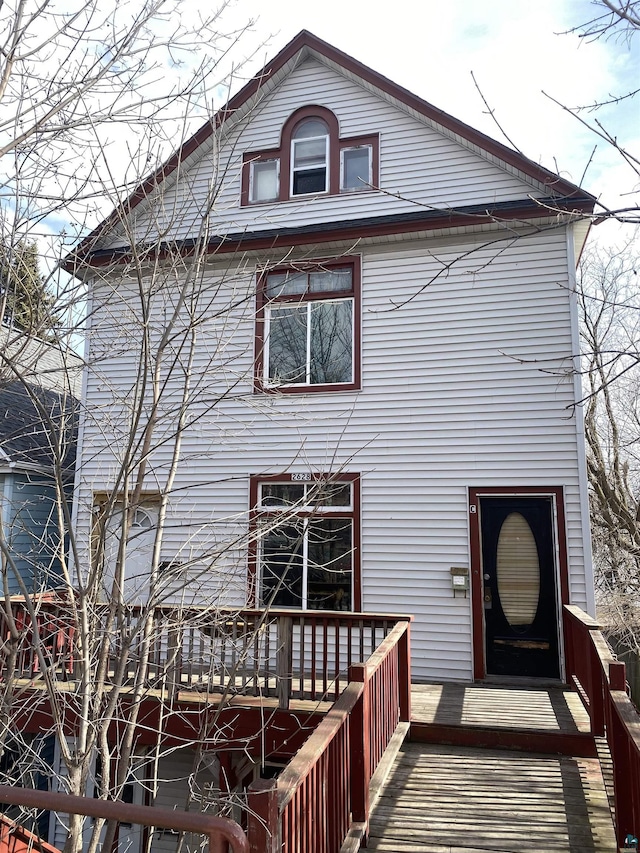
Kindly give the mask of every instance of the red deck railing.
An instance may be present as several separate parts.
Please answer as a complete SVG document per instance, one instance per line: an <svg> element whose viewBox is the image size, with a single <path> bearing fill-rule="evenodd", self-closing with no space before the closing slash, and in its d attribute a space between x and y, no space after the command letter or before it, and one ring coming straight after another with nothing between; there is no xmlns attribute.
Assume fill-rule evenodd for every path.
<svg viewBox="0 0 640 853"><path fill-rule="evenodd" d="M140 806L114 801L16 787L0 786L0 802L33 808L114 820L187 832L197 833L208 836L210 853L250 853L247 837L239 825L230 819L211 816L204 814L147 806ZM45 844L44 851L56 850ZM35 844L32 850L40 850L39 844Z"/></svg>
<svg viewBox="0 0 640 853"><path fill-rule="evenodd" d="M410 672L409 621L399 621L366 663L353 665L349 668L349 683L321 723L274 783L256 782L249 790L249 837L252 851L295 853L333 853L340 849L347 836L366 838L370 811L369 796L370 782L398 724L410 720Z"/></svg>
<svg viewBox="0 0 640 853"><path fill-rule="evenodd" d="M400 722L409 722L411 704L409 617L401 616L290 610L244 611L159 607L153 613L154 627L148 679L149 688L160 684L176 691L194 689L278 697L280 708L287 708L292 698L336 701L277 781L258 781L248 788L248 837L252 853L334 853L349 835L356 841L366 837L370 810L369 795L370 782ZM34 626L22 600L11 601L11 612L22 634L16 666L18 677L33 678L43 666L32 646L37 636L51 638L44 646L44 665L64 680L77 677L73 626L69 624L69 609L56 602L40 601ZM12 798L3 795L0 786L0 801L37 806L55 811L116 818L123 821L197 831L196 827L169 823L157 809L135 813L125 804L17 789ZM245 853L242 840L221 824L209 850L217 853L226 837L235 853ZM133 632L142 612L133 608L127 618ZM129 654L129 669L135 670L137 651L135 641ZM113 664L117 661L117 639L114 643ZM176 821L184 813L172 812Z"/></svg>
<svg viewBox="0 0 640 853"><path fill-rule="evenodd" d="M626 675L624 663L616 661L600 630L599 624L576 606L564 606L564 621L567 655L568 680L574 683L589 713L592 731L595 736L606 736L613 763L616 832L619 846L622 847L628 835L640 837L640 717L626 692Z"/></svg>
<svg viewBox="0 0 640 853"><path fill-rule="evenodd" d="M153 607L147 682L149 688L164 688L174 692L188 690L278 698L281 707L287 708L291 699L334 700L340 696L350 665L369 658L399 619L395 616L327 611L245 610L169 606ZM66 681L74 679L78 663L73 646L77 635L67 604L47 597L38 602L34 621L23 599L10 601L10 611L21 638L14 671L17 678L34 678L45 665ZM146 612L136 606L129 609L117 630L111 631L109 671L115 671L121 656L123 643L127 644L127 678L132 680L138 671L142 634L138 627ZM3 637L8 637L7 614L0 608L0 623ZM95 617L99 624L99 609Z"/></svg>

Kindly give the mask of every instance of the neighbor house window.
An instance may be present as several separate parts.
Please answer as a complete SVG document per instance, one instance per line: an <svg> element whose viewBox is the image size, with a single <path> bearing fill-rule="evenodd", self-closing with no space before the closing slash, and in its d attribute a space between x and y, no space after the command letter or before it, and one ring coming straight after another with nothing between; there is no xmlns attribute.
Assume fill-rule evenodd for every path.
<svg viewBox="0 0 640 853"><path fill-rule="evenodd" d="M244 152L241 187L241 205L286 201L304 196L329 195L376 189L379 179L379 134L354 137L341 137L337 116L322 106L307 106L297 110L287 119L282 128L279 147L266 150Z"/></svg>
<svg viewBox="0 0 640 853"><path fill-rule="evenodd" d="M359 381L358 359L359 321L359 260L352 258L269 270L262 275L259 282L258 333L257 337L258 359L258 383L261 388L288 391L326 390L346 390L358 387Z"/></svg>
<svg viewBox="0 0 640 853"><path fill-rule="evenodd" d="M260 606L287 607L327 610L359 610L360 591L359 566L359 481L356 475L331 476L294 474L253 480L254 517L257 533L257 592Z"/></svg>

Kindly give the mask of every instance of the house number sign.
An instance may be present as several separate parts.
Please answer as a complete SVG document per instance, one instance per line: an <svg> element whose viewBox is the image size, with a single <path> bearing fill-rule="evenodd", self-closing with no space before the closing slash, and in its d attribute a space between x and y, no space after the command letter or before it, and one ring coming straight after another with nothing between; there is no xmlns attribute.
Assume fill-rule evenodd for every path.
<svg viewBox="0 0 640 853"><path fill-rule="evenodd" d="M312 478L310 473L291 473L291 479L293 482L304 481L311 481Z"/></svg>

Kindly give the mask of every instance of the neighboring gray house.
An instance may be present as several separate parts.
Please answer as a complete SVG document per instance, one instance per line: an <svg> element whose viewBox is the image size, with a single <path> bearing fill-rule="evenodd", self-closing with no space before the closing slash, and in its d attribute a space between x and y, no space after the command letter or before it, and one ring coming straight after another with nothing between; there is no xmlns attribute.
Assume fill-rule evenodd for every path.
<svg viewBox="0 0 640 853"><path fill-rule="evenodd" d="M35 592L55 585L61 569L60 552L62 536L58 513L59 495L63 493L66 501L71 499L76 447L77 400L70 395L17 381L0 383L0 493L2 497L2 523L0 534L3 596Z"/></svg>

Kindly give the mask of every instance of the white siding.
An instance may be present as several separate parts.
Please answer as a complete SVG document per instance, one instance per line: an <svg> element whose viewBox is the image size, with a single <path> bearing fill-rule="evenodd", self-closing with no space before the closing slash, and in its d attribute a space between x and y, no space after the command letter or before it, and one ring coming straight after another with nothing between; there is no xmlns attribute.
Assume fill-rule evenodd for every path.
<svg viewBox="0 0 640 853"><path fill-rule="evenodd" d="M210 140L183 169L176 182L175 176L150 203L136 207L136 238L148 240L160 233L165 240L195 236L201 227L204 212L213 195L215 199L209 222L211 234L221 235L385 215L418 212L426 208L445 208L516 200L543 194L532 183L527 183L431 127L313 59L306 60L226 139L219 140L220 151L214 150ZM323 198L297 199L278 204L240 207L240 167L243 153L279 146L282 125L296 109L313 103L332 110L338 118L341 137L380 133L380 186L385 192L363 192ZM114 237L107 245L121 245L129 240Z"/></svg>
<svg viewBox="0 0 640 853"><path fill-rule="evenodd" d="M217 770L215 778L201 763L196 773L196 755L193 750L181 749L159 759L158 770L159 787L153 804L160 808L181 811L209 811L213 814L217 814L217 806L211 802L218 785ZM175 853L178 848L179 834L171 831L155 829L151 845L152 853ZM202 840L200 836L187 833L185 839L183 849L193 851L200 849ZM207 802L207 808L202 808L201 797Z"/></svg>
<svg viewBox="0 0 640 853"><path fill-rule="evenodd" d="M362 474L362 563L364 610L413 613L414 678L468 679L472 674L470 600L452 595L449 567L469 565L467 490L468 486L563 486L565 490L572 602L585 605L587 595L583 565L576 424L573 409L572 345L565 232L561 230L496 243L441 241L367 247L362 256L362 390L355 392L295 396L255 395L252 388L254 278L245 270L233 287L237 298L245 287L247 302L200 328L194 373L199 386L194 412L200 416L185 438L171 505L172 524L165 546L167 552L209 550L207 565L187 590L206 599L223 587L225 599L243 600L246 562L241 542L222 554L227 537L247 529L250 474L344 469ZM122 306L113 305L95 316L93 344L97 353L103 340L109 343L88 382L90 415L86 421L79 509L84 521L92 492L106 489L113 474L114 426L120 418L109 388L124 396L137 377L137 360L126 355L128 333L135 339L136 329L123 318ZM149 488L162 481L169 449L165 447L153 455ZM216 294L215 271L205 281L213 300L209 315L228 301L229 291ZM233 388L223 401L209 410L206 403ZM126 288L121 284L116 298L126 300Z"/></svg>

